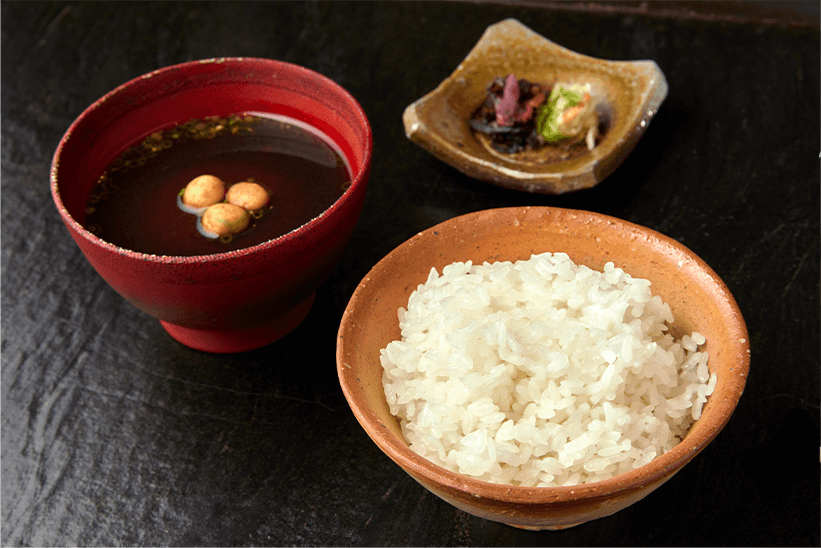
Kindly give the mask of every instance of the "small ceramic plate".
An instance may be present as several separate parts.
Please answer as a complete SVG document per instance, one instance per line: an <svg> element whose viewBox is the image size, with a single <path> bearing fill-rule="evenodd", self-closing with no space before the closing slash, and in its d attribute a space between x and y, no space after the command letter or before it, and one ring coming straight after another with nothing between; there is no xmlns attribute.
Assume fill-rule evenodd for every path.
<svg viewBox="0 0 821 548"><path fill-rule="evenodd" d="M667 95L668 87L664 74L654 61L607 61L575 53L546 39L514 19L507 19L487 28L480 40L454 72L433 91L407 107L402 117L408 138L438 158L471 177L501 186L535 193L558 194L592 187L612 173L633 149ZM536 151L505 154L491 148L485 136L473 131L467 122L485 99L487 85L494 77L509 75L551 85L559 81L591 84L603 130L595 149L565 159L557 158L555 148L549 145Z"/></svg>

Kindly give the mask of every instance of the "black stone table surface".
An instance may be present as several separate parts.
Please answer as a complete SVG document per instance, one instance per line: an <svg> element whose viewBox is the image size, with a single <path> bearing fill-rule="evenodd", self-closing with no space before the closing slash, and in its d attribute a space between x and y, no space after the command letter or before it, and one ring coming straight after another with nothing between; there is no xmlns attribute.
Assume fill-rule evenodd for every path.
<svg viewBox="0 0 821 548"><path fill-rule="evenodd" d="M785 19L704 13L702 4L612 3L608 4L379 2L355 3L110 2L88 3L2 2L2 544L46 546L441 545L819 545L819 49L817 4L796 4L797 16ZM415 233L454 216L490 208L530 205L598 211L655 229L689 246L721 276L736 298L748 324L753 359L746 391L726 429L691 463L653 494L616 515L559 532L527 532L465 514L429 493L389 460L365 434L344 400L335 372L335 338L341 315L358 282L377 261ZM123 300L90 267L64 227L49 195L49 167L54 150L67 127L94 100L128 80L169 64L221 56L267 57L300 64L324 74L348 89L362 104L374 131L373 169L362 216L343 261L324 284L306 321L288 336L262 349L236 355L210 355L177 344L156 321ZM433 157L406 139L400 117L406 106L433 89L456 68L488 26L510 16L573 51L612 60L655 59L668 78L670 94L632 155L611 176L593 189L562 196L531 195L475 181Z"/></svg>

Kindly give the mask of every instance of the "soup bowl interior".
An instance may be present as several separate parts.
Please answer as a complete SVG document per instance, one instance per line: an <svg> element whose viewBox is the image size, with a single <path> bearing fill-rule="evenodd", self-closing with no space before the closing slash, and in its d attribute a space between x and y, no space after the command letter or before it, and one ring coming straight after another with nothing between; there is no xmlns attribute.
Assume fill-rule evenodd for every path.
<svg viewBox="0 0 821 548"><path fill-rule="evenodd" d="M666 481L711 442L729 419L744 388L749 365L749 347L745 323L731 294L713 270L683 245L655 231L606 216L588 212L538 207L487 210L452 219L414 236L380 261L358 285L343 316L338 334L337 365L341 386L356 418L379 448L423 486L460 509L483 518L529 529L559 529L609 515L639 500ZM522 260L543 252L565 252L574 262L601 270L608 261L635 277L650 279L652 292L668 303L676 320L670 331L678 337L696 330L706 336L710 370L718 375L715 390L681 444L644 466L603 481L575 486L538 488L495 484L466 477L440 467L412 452L387 404L382 383L381 349L400 337L397 309L406 306L411 292L426 281L431 268L439 270L450 263L470 260L474 263Z"/></svg>
<svg viewBox="0 0 821 548"><path fill-rule="evenodd" d="M94 268L120 294L142 310L158 318L173 337L190 347L213 352L236 352L263 346L285 335L303 320L311 306L317 287L335 267L348 242L360 213L370 170L372 138L369 122L357 101L337 83L309 69L274 60L247 58L225 58L190 62L157 70L128 82L107 94L84 111L66 132L55 153L51 171L51 189L55 204L68 230ZM347 161L351 174L350 185L330 207L308 222L271 241L236 251L189 257L151 255L117 247L93 235L84 226L86 199L101 173L126 149L153 133L188 121L249 112L286 116L322 131Z"/></svg>

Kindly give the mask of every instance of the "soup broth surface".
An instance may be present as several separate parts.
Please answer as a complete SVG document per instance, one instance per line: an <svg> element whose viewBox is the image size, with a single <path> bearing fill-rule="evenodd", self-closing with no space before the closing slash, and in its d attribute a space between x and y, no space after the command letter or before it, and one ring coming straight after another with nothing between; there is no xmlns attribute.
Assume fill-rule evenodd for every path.
<svg viewBox="0 0 821 548"><path fill-rule="evenodd" d="M341 155L319 131L301 122L286 117L253 113L194 120L151 135L122 153L104 172L90 192L86 205L84 227L105 241L125 249L148 254L175 256L195 256L226 252L261 244L290 232L318 216L335 202L350 185L351 177L345 161ZM267 190L271 200L266 207L252 214L250 226L243 232L220 238L207 238L197 230L197 215L182 210L178 205L178 197L189 181L203 174L213 175L223 180L227 189L235 183L247 181L255 182Z"/></svg>

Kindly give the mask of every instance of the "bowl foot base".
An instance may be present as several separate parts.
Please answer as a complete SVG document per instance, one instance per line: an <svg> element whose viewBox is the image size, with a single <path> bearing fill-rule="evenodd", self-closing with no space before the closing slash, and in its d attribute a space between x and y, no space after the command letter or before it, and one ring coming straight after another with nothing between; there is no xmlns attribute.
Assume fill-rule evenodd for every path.
<svg viewBox="0 0 821 548"><path fill-rule="evenodd" d="M298 326L308 314L315 299L316 294L312 293L308 298L289 311L265 323L252 328L231 330L221 329L200 329L186 327L160 320L163 327L174 339L183 344L194 349L214 353L234 353L248 351L265 346L285 336Z"/></svg>
<svg viewBox="0 0 821 548"><path fill-rule="evenodd" d="M582 522L578 523L548 526L531 526L508 524L515 528L532 531L542 531L547 530L552 531L556 531L574 527L581 525Z"/></svg>

